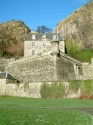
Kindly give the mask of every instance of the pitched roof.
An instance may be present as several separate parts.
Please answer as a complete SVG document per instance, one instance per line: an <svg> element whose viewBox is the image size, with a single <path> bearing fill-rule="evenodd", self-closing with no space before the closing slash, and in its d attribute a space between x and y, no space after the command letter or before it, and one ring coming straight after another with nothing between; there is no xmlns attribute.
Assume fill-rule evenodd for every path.
<svg viewBox="0 0 93 125"><path fill-rule="evenodd" d="M12 75L7 72L0 72L0 79L4 79L5 78L6 79L17 80L18 83L20 81L18 80L12 76Z"/></svg>
<svg viewBox="0 0 93 125"><path fill-rule="evenodd" d="M45 34L46 36L46 40L47 38L50 42L51 41L53 40L53 36L56 35L57 37L57 33L42 33L34 32L30 32L27 36L25 40L28 41L37 41L42 39ZM61 41L63 40L62 36L60 35L62 34L58 34L58 40ZM35 39L32 38L33 35L35 35Z"/></svg>

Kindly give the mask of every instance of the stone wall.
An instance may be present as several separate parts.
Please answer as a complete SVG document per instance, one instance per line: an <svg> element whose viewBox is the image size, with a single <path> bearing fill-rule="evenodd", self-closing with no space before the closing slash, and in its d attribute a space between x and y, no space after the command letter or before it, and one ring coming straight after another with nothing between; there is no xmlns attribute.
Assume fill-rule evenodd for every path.
<svg viewBox="0 0 93 125"><path fill-rule="evenodd" d="M82 66L83 70L83 74L82 79L93 79L93 63L88 64L90 63L83 63Z"/></svg>
<svg viewBox="0 0 93 125"><path fill-rule="evenodd" d="M49 55L45 56L45 55L43 56L39 56L32 58L26 58L20 59L8 64L7 66L6 64L5 71L7 71L13 76L17 79L22 82L23 81L32 82L49 81L70 80L74 79L74 80L76 79L76 75L80 75L79 70L83 69L81 67L77 68L77 66L75 66L79 63L75 61L70 58L64 57L65 56L58 57L55 55Z"/></svg>
<svg viewBox="0 0 93 125"><path fill-rule="evenodd" d="M10 83L10 80L2 79L0 79L0 95L16 96L22 97L37 98L41 98L40 91L41 85L42 87L43 82L39 82L27 83L17 83L13 82L15 83ZM65 88L65 92L67 93L65 97L63 98L78 98L80 95L80 90L79 90L76 92L75 92L71 90L69 90L69 82L62 82ZM53 84L53 82L47 82L47 84ZM55 82L58 83L59 85L59 82Z"/></svg>
<svg viewBox="0 0 93 125"><path fill-rule="evenodd" d="M16 78L21 81L33 82L44 81L52 81L56 80L55 62L56 60L55 61L55 56L47 55L49 56L45 56L27 59L21 59L14 62L10 63L5 67L5 71L7 71L11 74Z"/></svg>
<svg viewBox="0 0 93 125"><path fill-rule="evenodd" d="M75 73L80 69L75 68L77 63L77 62L74 61L65 57L58 57L55 55L49 55L45 56L38 56L34 58L30 58L26 59L25 58L17 60L14 62L10 63L5 67L5 71L7 71L13 76L20 81L34 82L47 81L51 81L72 80L73 78L76 79L76 75ZM79 70L78 72L77 76L79 74Z"/></svg>
<svg viewBox="0 0 93 125"><path fill-rule="evenodd" d="M57 73L57 79L58 81L63 80L72 80L74 78L75 80L75 73L74 66L74 62L72 62L63 57L59 58L58 57L56 61Z"/></svg>
<svg viewBox="0 0 93 125"><path fill-rule="evenodd" d="M15 58L9 58L11 59L7 58L9 59L5 58L0 58L0 71L4 71L4 66L10 62L11 62L15 61Z"/></svg>

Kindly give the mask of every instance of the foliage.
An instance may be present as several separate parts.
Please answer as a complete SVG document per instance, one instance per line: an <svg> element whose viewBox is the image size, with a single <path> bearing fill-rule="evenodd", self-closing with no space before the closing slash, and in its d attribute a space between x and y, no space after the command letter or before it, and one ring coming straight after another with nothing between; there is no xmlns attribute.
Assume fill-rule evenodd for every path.
<svg viewBox="0 0 93 125"><path fill-rule="evenodd" d="M30 32L30 29L21 21L17 21L14 20L10 21L0 24L0 57L9 57L7 58L11 57L15 57L20 58L18 57L23 56L23 43L24 39L28 32Z"/></svg>
<svg viewBox="0 0 93 125"><path fill-rule="evenodd" d="M65 94L65 89L63 85L63 83L58 83L54 82L50 84L49 85L46 81L45 83L43 83L41 87L40 92L42 98L62 98Z"/></svg>
<svg viewBox="0 0 93 125"><path fill-rule="evenodd" d="M81 49L78 47L77 43L73 43L71 38L69 37L67 37L66 42L66 50L68 55L82 62L90 62L91 61L91 57L93 57L93 52L89 50Z"/></svg>
<svg viewBox="0 0 93 125"><path fill-rule="evenodd" d="M77 44L78 43L74 43L73 44L72 39L71 37L67 37L66 40L66 50L68 55L74 57L75 57L76 52L80 50Z"/></svg>
<svg viewBox="0 0 93 125"><path fill-rule="evenodd" d="M78 88L81 88L81 82L83 81L77 80L72 80L74 81L69 81L69 90L71 90L75 92L76 92L80 89Z"/></svg>
<svg viewBox="0 0 93 125"><path fill-rule="evenodd" d="M81 92L80 98L83 99L93 99L93 80L72 80L74 81L69 81L69 90L71 90L75 92L77 92L80 88Z"/></svg>
<svg viewBox="0 0 93 125"><path fill-rule="evenodd" d="M44 25L40 25L42 26L38 26L36 31L40 33L47 33L53 31L51 29Z"/></svg>
<svg viewBox="0 0 93 125"><path fill-rule="evenodd" d="M81 90L81 94L82 98L84 98L93 99L93 80L84 80L82 83Z"/></svg>

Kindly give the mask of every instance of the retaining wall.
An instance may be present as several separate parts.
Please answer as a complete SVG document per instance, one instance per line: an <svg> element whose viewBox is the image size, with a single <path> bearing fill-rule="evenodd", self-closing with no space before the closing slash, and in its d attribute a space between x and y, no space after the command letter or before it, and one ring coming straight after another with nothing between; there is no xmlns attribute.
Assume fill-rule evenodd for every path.
<svg viewBox="0 0 93 125"><path fill-rule="evenodd" d="M40 82L26 83L17 83L13 82L15 83L10 83L8 80L4 79L0 79L0 95L16 96L21 97L37 98L41 98L40 91L41 86L43 83L44 82ZM71 90L69 90L69 82L55 82L58 84L61 83L63 84L65 88L65 92L67 93L65 97L63 98L79 98L80 94L80 90L79 90L76 92L75 92ZM51 84L56 83L54 82L47 82L47 84Z"/></svg>

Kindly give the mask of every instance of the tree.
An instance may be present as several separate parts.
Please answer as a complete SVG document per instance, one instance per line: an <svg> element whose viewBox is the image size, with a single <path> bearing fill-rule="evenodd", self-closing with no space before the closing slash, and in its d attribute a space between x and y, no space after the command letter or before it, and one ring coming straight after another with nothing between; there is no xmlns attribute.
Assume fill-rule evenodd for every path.
<svg viewBox="0 0 93 125"><path fill-rule="evenodd" d="M36 31L40 33L47 33L53 31L51 29L44 25L40 25L42 26L38 26Z"/></svg>

